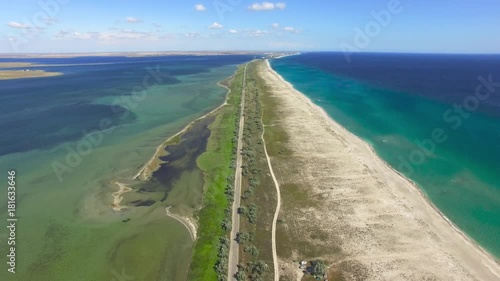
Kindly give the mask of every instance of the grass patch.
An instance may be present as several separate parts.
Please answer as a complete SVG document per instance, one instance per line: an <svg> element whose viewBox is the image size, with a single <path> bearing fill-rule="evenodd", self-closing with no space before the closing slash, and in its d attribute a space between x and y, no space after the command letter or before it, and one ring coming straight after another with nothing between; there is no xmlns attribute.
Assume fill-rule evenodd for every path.
<svg viewBox="0 0 500 281"><path fill-rule="evenodd" d="M236 143L233 142L237 125L238 111L241 99L241 91L243 75L243 68L240 67L232 79L223 81L221 84L228 85L231 91L228 96L227 105L223 107L215 113L216 117L214 121L209 127L211 131L211 135L208 141L207 150L196 160L199 167L204 173L204 201L202 209L197 213L199 225L198 234L198 238L194 246L188 280L193 280L206 281L217 280L217 274L213 267L219 262L218 251L218 246L222 237L227 236L227 231L221 227L222 222L226 219L227 215L225 210L230 204L225 192L230 179L234 174L234 170L231 166L231 162L233 158Z"/></svg>

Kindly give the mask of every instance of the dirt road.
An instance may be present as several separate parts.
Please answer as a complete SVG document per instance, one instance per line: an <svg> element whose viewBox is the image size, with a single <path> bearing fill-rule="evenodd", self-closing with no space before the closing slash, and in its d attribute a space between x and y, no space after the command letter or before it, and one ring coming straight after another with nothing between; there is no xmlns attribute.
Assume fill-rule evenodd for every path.
<svg viewBox="0 0 500 281"><path fill-rule="evenodd" d="M245 64L244 73L241 100L241 106L239 130L238 139L237 150L236 169L235 173L234 194L234 200L232 208L232 230L230 236L230 246L228 262L228 276L227 280L230 281L236 280L234 277L238 270L237 266L239 261L239 246L235 239L237 234L239 231L240 219L239 221L238 208L240 207L241 195L242 171L241 167L242 165L242 156L241 152L243 143L244 115L243 116L245 101L246 73L247 67Z"/></svg>

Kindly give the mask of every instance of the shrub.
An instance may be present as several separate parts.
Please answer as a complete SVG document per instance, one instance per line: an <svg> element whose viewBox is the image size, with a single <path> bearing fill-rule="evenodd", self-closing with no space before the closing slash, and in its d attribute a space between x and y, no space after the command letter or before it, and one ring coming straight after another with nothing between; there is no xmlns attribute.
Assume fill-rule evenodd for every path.
<svg viewBox="0 0 500 281"><path fill-rule="evenodd" d="M311 274L317 276L322 276L325 274L326 268L324 261L318 260L316 260L311 262L312 265L311 270Z"/></svg>
<svg viewBox="0 0 500 281"><path fill-rule="evenodd" d="M251 237L250 236L248 233L244 232L239 232L238 234L237 232L236 238L236 242L237 240L238 244L244 244L249 241Z"/></svg>
<svg viewBox="0 0 500 281"><path fill-rule="evenodd" d="M258 261L253 261L249 263L248 267L248 271L249 271L252 278L252 280L260 280L261 276L268 270L268 266L265 262L261 260L256 260Z"/></svg>
<svg viewBox="0 0 500 281"><path fill-rule="evenodd" d="M241 214L246 215L248 212L247 208L243 206L242 206L238 208L238 214Z"/></svg>
<svg viewBox="0 0 500 281"><path fill-rule="evenodd" d="M258 207L254 204L250 204L248 208L247 217L250 223L255 223L257 221L257 217Z"/></svg>
<svg viewBox="0 0 500 281"><path fill-rule="evenodd" d="M258 256L259 252L257 248L255 246L251 245L244 247L244 252L247 253L251 254L253 256Z"/></svg>
<svg viewBox="0 0 500 281"><path fill-rule="evenodd" d="M222 229L226 231L230 231L232 227L232 223L230 219L226 218L226 220L225 218L221 225Z"/></svg>

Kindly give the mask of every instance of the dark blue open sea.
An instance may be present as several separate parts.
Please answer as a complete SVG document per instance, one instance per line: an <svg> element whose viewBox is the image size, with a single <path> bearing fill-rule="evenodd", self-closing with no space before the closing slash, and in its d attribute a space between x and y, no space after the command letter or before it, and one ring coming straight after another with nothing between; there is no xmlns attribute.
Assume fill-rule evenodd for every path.
<svg viewBox="0 0 500 281"><path fill-rule="evenodd" d="M351 63L347 62L342 53L306 53L272 61L272 67L299 90L328 112L331 117L355 134L367 141L385 161L415 182L438 208L458 226L490 252L500 258L500 55L443 55L421 54L353 54Z"/></svg>

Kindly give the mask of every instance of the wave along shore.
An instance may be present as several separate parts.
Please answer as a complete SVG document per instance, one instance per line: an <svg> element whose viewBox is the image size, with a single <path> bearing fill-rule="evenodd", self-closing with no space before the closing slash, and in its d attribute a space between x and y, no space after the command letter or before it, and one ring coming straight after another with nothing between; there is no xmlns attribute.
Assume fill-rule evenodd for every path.
<svg viewBox="0 0 500 281"><path fill-rule="evenodd" d="M277 117L276 124L284 129L290 139L285 144L292 152L291 160L274 155L275 161L280 166L288 165L305 167L295 174L281 171L281 185L286 186L291 183L298 184L307 191L309 198L319 198L310 209L287 209L286 201L281 215L287 220L297 220L294 216L306 217L313 224L320 225L330 239L341 248L342 256L325 254L327 259L338 265L348 261L360 263L365 270L363 276L368 279L385 280L395 276L434 277L440 279L469 280L473 277L482 280L500 280L500 268L498 261L463 233L434 206L414 183L396 171L380 158L376 154L370 145L351 133L335 121L322 109L275 72L267 61L261 68L261 75L272 90L271 98L280 105L275 107ZM282 268L289 268L287 257L282 257ZM308 229L297 230L306 238Z"/></svg>

